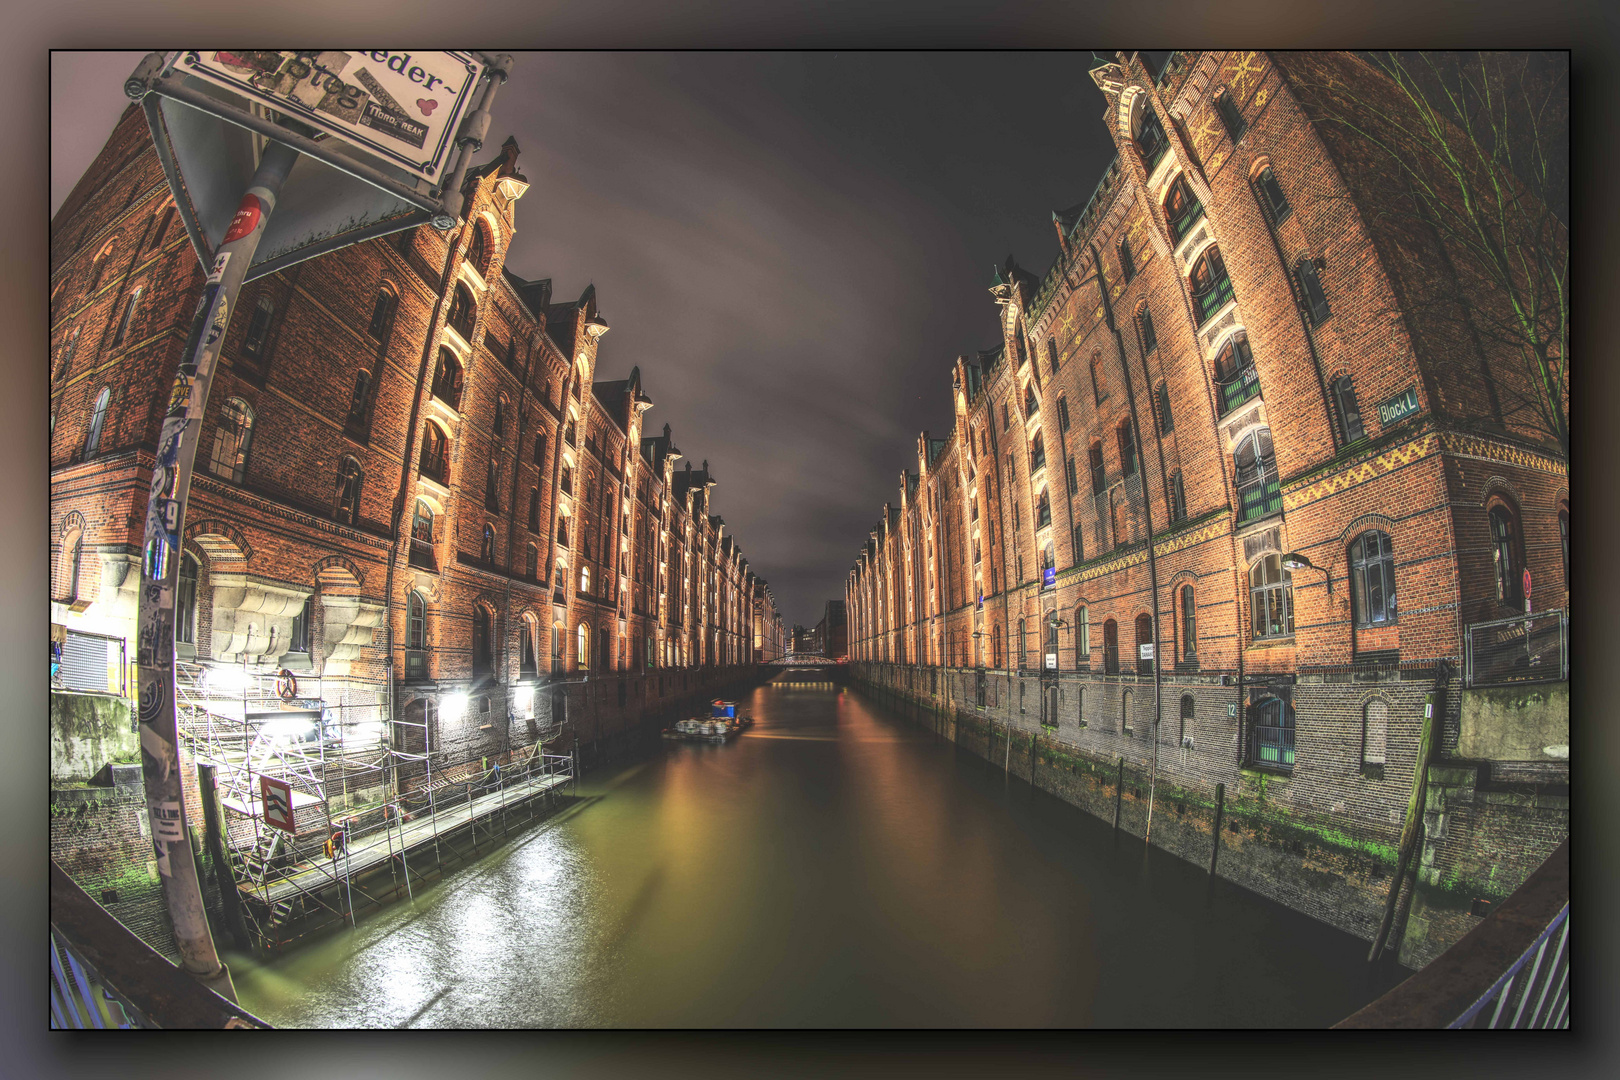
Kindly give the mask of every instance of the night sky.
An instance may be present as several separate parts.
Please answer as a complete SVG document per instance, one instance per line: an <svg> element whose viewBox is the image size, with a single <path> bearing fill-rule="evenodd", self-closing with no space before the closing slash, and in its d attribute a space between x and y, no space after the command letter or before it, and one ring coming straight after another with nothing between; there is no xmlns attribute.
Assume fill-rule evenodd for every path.
<svg viewBox="0 0 1620 1080"><path fill-rule="evenodd" d="M556 300L573 299L592 281L611 331L603 340L597 378L622 379L637 364L655 407L645 417L648 431L672 424L676 444L696 467L707 458L718 482L712 498L754 571L769 581L786 623L816 623L826 599L841 597L845 575L886 499L897 499L900 470L916 467L915 437L924 428L941 437L951 426L949 369L955 357L997 342L991 270L1010 254L1039 276L1058 253L1050 211L1087 199L1114 152L1100 117L1105 100L1087 75L1090 53L523 53L498 98L483 161L512 133L531 188L518 207L518 234L506 264L525 278L552 277ZM140 53L55 54L52 76L52 210L59 206L127 104L120 87Z"/></svg>

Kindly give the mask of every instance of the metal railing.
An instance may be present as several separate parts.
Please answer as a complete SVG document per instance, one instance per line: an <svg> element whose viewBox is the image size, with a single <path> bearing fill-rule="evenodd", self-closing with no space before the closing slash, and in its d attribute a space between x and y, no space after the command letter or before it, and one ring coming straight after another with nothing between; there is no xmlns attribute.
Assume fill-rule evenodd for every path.
<svg viewBox="0 0 1620 1080"><path fill-rule="evenodd" d="M1524 884L1447 951L1391 991L1335 1026L1339 1028L1567 1028L1569 1024L1569 847L1567 838Z"/></svg>
<svg viewBox="0 0 1620 1080"><path fill-rule="evenodd" d="M149 946L91 898L53 859L50 865L50 1028L55 1029L192 1028L196 1029L265 1028L271 1026L205 986Z"/></svg>
<svg viewBox="0 0 1620 1080"><path fill-rule="evenodd" d="M1292 770L1295 761L1294 728L1290 726L1277 726L1255 725L1250 728L1249 759L1250 764L1266 768Z"/></svg>
<svg viewBox="0 0 1620 1080"><path fill-rule="evenodd" d="M1258 395L1260 390L1256 371L1253 366L1249 364L1228 378L1217 380L1220 402L1220 416L1224 417L1234 409Z"/></svg>
<svg viewBox="0 0 1620 1080"><path fill-rule="evenodd" d="M1563 681L1568 679L1568 615L1564 609L1551 610L1507 619L1469 624L1464 630L1464 686L1504 685L1524 682Z"/></svg>

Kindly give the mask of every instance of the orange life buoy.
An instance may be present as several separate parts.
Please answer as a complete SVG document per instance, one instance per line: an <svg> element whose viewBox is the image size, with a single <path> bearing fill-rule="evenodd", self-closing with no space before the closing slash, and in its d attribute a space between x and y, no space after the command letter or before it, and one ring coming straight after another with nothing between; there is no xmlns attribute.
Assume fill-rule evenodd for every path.
<svg viewBox="0 0 1620 1080"><path fill-rule="evenodd" d="M290 670L282 668L276 681L276 690L279 697L284 701L292 701L297 695L297 687L296 678Z"/></svg>

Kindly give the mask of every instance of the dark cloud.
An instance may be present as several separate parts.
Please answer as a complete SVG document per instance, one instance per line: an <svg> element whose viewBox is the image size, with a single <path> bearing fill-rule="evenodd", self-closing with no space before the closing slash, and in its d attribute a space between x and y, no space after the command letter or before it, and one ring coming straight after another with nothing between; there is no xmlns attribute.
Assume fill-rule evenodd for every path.
<svg viewBox="0 0 1620 1080"><path fill-rule="evenodd" d="M955 356L995 342L994 308L987 294L991 268L1010 252L1039 274L1057 253L1049 211L1087 198L1114 150L1100 119L1104 101L1087 76L1089 53L685 53L525 53L497 99L490 146L513 133L531 188L519 207L519 234L507 264L523 277L552 277L558 298L575 296L592 281L612 330L603 343L598 377L616 379L638 364L655 407L649 425L672 424L677 444L694 462L708 458L718 481L713 500L756 571L769 580L787 621L815 622L825 600L839 595L857 548L914 458L918 431L943 435L951 424L948 369ZM58 53L57 66L98 73L91 106L91 81L78 76L71 91L53 80L53 129L79 131L82 145L53 144L52 207L65 196L124 106L118 87L140 54L104 54L96 61Z"/></svg>

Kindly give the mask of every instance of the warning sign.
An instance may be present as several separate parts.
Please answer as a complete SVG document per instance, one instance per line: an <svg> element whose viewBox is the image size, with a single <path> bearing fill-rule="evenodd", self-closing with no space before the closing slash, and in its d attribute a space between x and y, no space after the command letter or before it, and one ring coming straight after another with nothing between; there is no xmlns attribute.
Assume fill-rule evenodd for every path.
<svg viewBox="0 0 1620 1080"><path fill-rule="evenodd" d="M291 785L281 780L267 776L261 776L260 783L263 806L263 814L266 825L291 833L295 832Z"/></svg>

